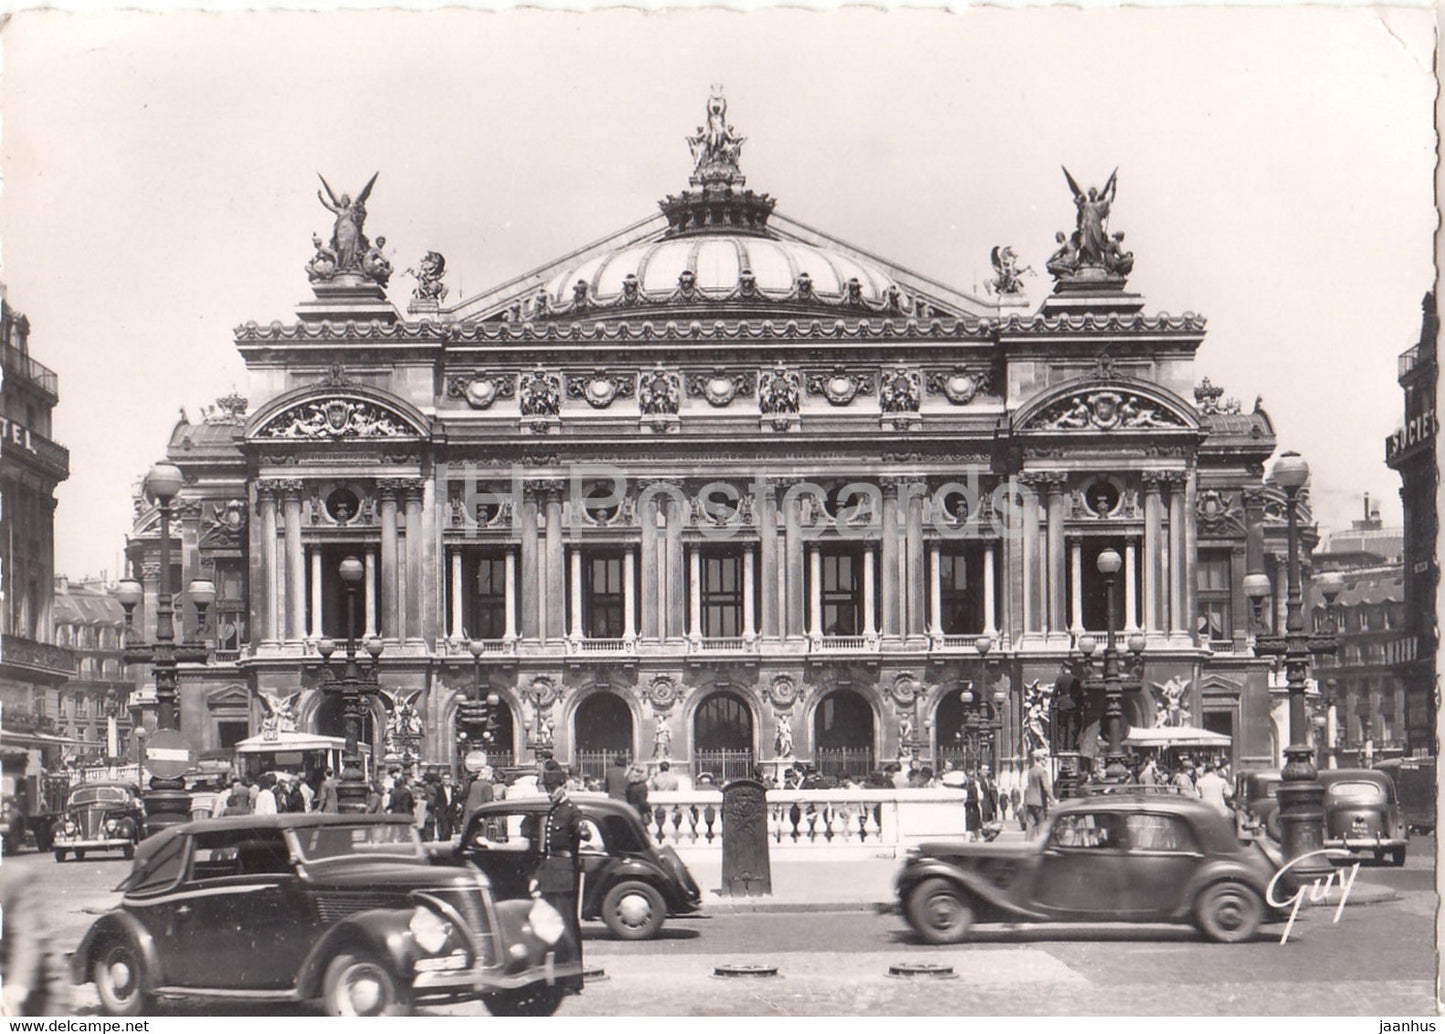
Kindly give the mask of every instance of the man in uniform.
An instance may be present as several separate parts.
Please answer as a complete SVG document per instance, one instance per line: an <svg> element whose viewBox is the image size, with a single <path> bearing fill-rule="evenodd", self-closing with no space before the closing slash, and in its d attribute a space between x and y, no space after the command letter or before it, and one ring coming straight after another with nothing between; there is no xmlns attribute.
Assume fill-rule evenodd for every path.
<svg viewBox="0 0 1445 1034"><path fill-rule="evenodd" d="M541 825L540 863L531 883L532 894L541 896L563 916L576 947L577 976L559 978L559 985L576 993L582 990L582 938L580 924L581 865L579 856L580 844L585 834L580 813L568 796L565 774L555 760L548 759L542 775L542 787L551 796L551 805Z"/></svg>

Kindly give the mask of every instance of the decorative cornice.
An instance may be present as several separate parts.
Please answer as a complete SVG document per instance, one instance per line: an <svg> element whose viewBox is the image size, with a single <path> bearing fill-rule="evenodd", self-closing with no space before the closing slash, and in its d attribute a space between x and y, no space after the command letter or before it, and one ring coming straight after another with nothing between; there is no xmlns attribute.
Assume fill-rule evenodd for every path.
<svg viewBox="0 0 1445 1034"><path fill-rule="evenodd" d="M413 341L417 343L441 343L447 336L447 327L431 321L409 322L398 321L386 323L376 320L359 322L354 320L340 321L323 320L315 322L285 324L277 320L263 326L253 320L237 326L234 331L237 344L253 342L293 342L300 343L324 341Z"/></svg>

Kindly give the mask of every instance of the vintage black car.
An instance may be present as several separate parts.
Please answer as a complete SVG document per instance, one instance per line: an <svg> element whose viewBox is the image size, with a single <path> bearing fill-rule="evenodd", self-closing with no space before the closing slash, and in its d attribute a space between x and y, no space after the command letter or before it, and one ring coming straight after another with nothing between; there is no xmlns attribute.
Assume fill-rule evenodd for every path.
<svg viewBox="0 0 1445 1034"><path fill-rule="evenodd" d="M120 851L127 860L134 857L137 843L145 835L145 815L136 787L125 782L97 782L78 783L68 793L63 815L54 822L51 842L56 862L63 862L71 852L77 860L84 859L88 851Z"/></svg>
<svg viewBox="0 0 1445 1034"><path fill-rule="evenodd" d="M926 843L911 851L896 883L898 897L911 927L931 944L962 941L976 922L1191 922L1210 939L1226 942L1246 941L1273 911L1266 905L1268 884L1282 859L1271 855L1265 842L1241 841L1228 817L1197 800L1167 793L1146 793L1133 786L1131 792L1102 794L1066 801L1050 814L1036 839L1025 843L980 843L961 840Z"/></svg>
<svg viewBox="0 0 1445 1034"><path fill-rule="evenodd" d="M580 915L585 919L601 919L617 938L635 940L655 937L667 917L691 914L700 908L700 892L689 871L671 847L654 848L633 807L608 797L576 794L571 797L581 814L587 836L579 851L584 875ZM534 796L483 804L471 817L449 861L473 863L491 878L496 895L506 898L527 896L529 881L539 864L540 825L551 805L548 797Z"/></svg>
<svg viewBox="0 0 1445 1034"><path fill-rule="evenodd" d="M556 1010L567 988L581 981L579 956L561 915L543 901L495 901L485 877L471 868L447 869L431 865L414 827L405 817L295 813L272 816L238 816L171 826L141 844L120 905L99 919L84 936L72 959L76 983L94 982L104 1011L112 1015L139 1015L157 997L183 996L292 1001L318 999L332 1015L405 1014L414 1002L480 999L499 1015L548 1015Z"/></svg>
<svg viewBox="0 0 1445 1034"><path fill-rule="evenodd" d="M1324 846L1335 851L1336 860L1340 862L1363 855L1397 866L1405 864L1409 832L1399 807L1395 783L1387 773L1371 769L1327 769L1318 770L1318 780L1324 786L1325 832ZM1280 771L1240 773L1237 779L1236 804L1241 835L1264 833L1276 840L1281 838L1277 793L1281 780Z"/></svg>

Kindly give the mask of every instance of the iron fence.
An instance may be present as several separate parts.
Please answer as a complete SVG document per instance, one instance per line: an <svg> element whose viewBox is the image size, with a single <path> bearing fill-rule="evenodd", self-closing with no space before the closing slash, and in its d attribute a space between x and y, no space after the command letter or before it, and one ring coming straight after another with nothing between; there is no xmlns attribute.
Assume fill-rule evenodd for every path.
<svg viewBox="0 0 1445 1034"><path fill-rule="evenodd" d="M742 778L751 778L753 774L753 752L749 750L697 750L693 756L693 773L694 783L704 773L710 774L716 784L720 786L733 779Z"/></svg>
<svg viewBox="0 0 1445 1034"><path fill-rule="evenodd" d="M848 775L861 780L874 769L874 753L871 747L857 748L849 747L817 748L815 755L815 765L821 775L831 778Z"/></svg>

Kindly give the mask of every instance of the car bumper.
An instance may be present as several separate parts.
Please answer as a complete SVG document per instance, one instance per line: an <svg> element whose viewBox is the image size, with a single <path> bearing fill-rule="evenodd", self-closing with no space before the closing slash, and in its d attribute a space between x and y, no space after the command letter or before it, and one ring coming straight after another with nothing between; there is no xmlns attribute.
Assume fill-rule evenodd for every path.
<svg viewBox="0 0 1445 1034"><path fill-rule="evenodd" d="M549 959L548 963L511 974L502 973L495 969L431 970L417 972L413 978L412 989L416 997L463 997L519 988L540 983L550 986L563 979L581 977L583 969L582 963L575 961L554 964Z"/></svg>
<svg viewBox="0 0 1445 1034"><path fill-rule="evenodd" d="M1351 837L1326 839L1324 843L1327 849L1342 850L1354 853L1377 853L1407 847L1407 840L1395 837Z"/></svg>
<svg viewBox="0 0 1445 1034"><path fill-rule="evenodd" d="M77 849L90 850L121 849L135 846L135 840L129 837L96 838L76 837L68 837L63 834L55 834L52 840L52 848L71 850Z"/></svg>

